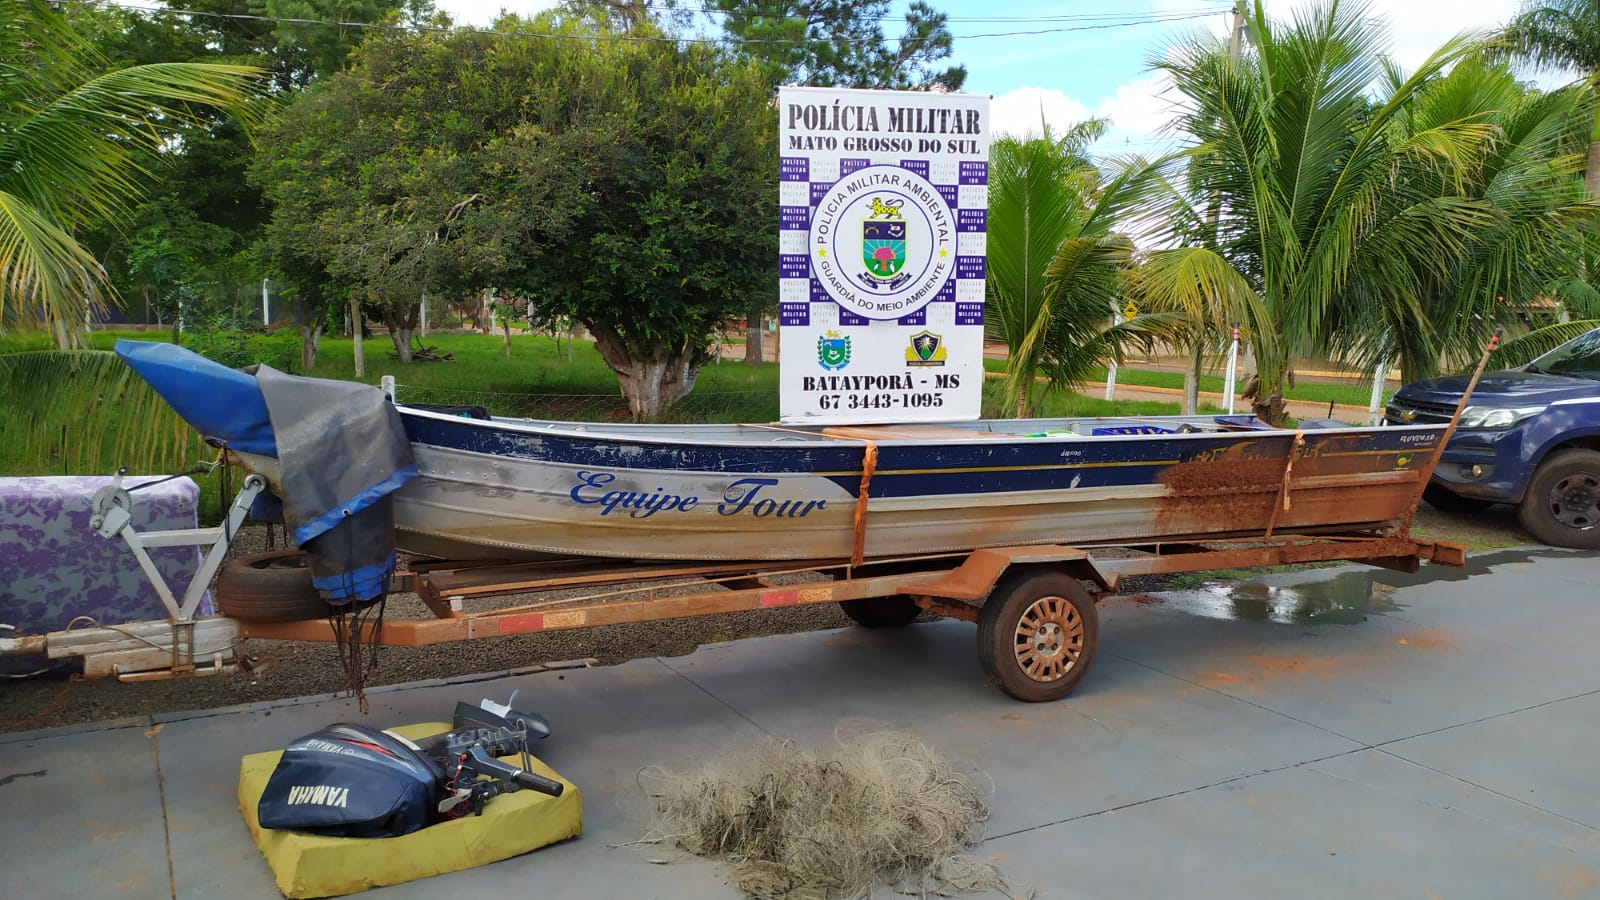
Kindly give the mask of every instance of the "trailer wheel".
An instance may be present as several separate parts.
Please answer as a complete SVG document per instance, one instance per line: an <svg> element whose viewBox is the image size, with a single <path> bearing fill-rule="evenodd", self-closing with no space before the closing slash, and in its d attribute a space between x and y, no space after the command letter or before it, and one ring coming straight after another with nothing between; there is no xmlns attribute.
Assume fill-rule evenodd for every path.
<svg viewBox="0 0 1600 900"><path fill-rule="evenodd" d="M229 561L220 570L213 588L213 595L220 613L243 621L284 622L323 618L329 614L329 606L312 584L312 577L303 553L297 550L282 550L256 554Z"/></svg>
<svg viewBox="0 0 1600 900"><path fill-rule="evenodd" d="M1551 454L1536 470L1519 509L1519 518L1524 527L1538 540L1549 545L1582 549L1600 549L1600 452L1583 449L1568 449Z"/></svg>
<svg viewBox="0 0 1600 900"><path fill-rule="evenodd" d="M839 605L844 614L858 625L869 628L889 628L906 626L915 620L922 610L909 595L894 595L878 598L839 601Z"/></svg>
<svg viewBox="0 0 1600 900"><path fill-rule="evenodd" d="M978 615L978 645L980 660L990 681L1010 696L1028 702L1052 701L1068 695L1085 676L1094 657L1098 636L1098 615L1093 599L1077 580L1059 571L1034 571L1006 579L994 589Z"/></svg>

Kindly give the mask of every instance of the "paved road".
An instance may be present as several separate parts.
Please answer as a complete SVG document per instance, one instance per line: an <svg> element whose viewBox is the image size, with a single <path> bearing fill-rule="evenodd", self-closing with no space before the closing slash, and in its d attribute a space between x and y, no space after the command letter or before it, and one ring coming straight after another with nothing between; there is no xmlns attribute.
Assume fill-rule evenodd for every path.
<svg viewBox="0 0 1600 900"><path fill-rule="evenodd" d="M767 736L826 746L841 725L876 724L914 731L961 766L983 770L994 780L993 815L978 853L998 863L1018 894L1051 898L1434 897L1600 897L1600 661L1593 644L1600 627L1600 562L1593 554L1539 550L1474 557L1471 574L1435 567L1413 577L1369 569L1313 570L1195 593L1107 600L1098 661L1077 694L1056 704L1020 705L987 686L975 660L973 627L949 620L892 631L845 630L749 640L625 665L473 683L412 685L373 694L371 722L386 725L443 718L457 699L519 691L555 725L542 756L583 789L586 833L579 839L489 866L377 891L373 900L434 897L737 898L717 863L622 845L644 834L649 808L634 779L643 765L688 766ZM320 699L0 738L0 801L0 897L275 898L273 881L234 808L238 758L359 713L345 700Z"/></svg>

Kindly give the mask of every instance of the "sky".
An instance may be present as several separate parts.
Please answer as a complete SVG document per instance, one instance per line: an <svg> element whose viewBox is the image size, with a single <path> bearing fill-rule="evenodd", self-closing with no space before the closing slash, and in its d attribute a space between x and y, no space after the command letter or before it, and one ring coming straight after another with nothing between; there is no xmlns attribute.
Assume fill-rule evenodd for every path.
<svg viewBox="0 0 1600 900"><path fill-rule="evenodd" d="M994 131L1036 132L1042 115L1055 131L1092 116L1109 119L1109 130L1096 149L1103 153L1157 153L1171 144L1159 131L1170 115L1174 102L1161 77L1148 64L1184 37L1204 33L1226 35L1231 19L1228 0L1004 0L928 0L934 8L948 14L956 61L969 68L965 91L992 94ZM1389 53L1406 69L1414 68L1443 43L1461 33L1493 30L1517 12L1520 0L1374 0L1370 10L1389 24ZM550 0L435 0L462 24L487 26L501 8L526 15L552 5ZM1310 5L1311 0L1266 0L1269 17L1285 18ZM885 34L895 36L897 22L885 22ZM903 15L904 0L896 0L894 16ZM681 0L684 6L698 6L698 0Z"/></svg>

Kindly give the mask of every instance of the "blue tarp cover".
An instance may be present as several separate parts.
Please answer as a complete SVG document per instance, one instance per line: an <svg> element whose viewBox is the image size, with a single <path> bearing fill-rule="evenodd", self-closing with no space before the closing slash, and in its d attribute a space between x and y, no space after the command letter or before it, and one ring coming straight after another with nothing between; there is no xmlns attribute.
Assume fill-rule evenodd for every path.
<svg viewBox="0 0 1600 900"><path fill-rule="evenodd" d="M190 424L207 437L224 440L231 449L278 458L282 469L273 490L280 493L283 519L296 545L305 549L314 584L332 603L369 599L384 593L395 564L391 494L418 473L403 425L386 395L370 385L292 376L262 365L243 371L233 370L174 344L121 340L115 351Z"/></svg>
<svg viewBox="0 0 1600 900"><path fill-rule="evenodd" d="M203 435L224 440L230 448L277 458L277 448L266 404L254 376L224 366L177 345L161 342L118 340L114 351L165 399L181 417Z"/></svg>

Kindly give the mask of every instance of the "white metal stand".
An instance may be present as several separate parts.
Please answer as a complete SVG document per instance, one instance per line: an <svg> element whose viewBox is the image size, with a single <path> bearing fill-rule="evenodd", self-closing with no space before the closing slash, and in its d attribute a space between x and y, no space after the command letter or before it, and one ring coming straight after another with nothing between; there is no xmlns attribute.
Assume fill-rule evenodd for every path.
<svg viewBox="0 0 1600 900"><path fill-rule="evenodd" d="M124 681L152 680L184 675L219 675L237 671L241 665L234 648L239 638L237 625L227 617L194 618L200 602L224 558L231 541L266 482L256 474L247 477L221 526L141 532L131 526L132 496L121 484L125 471L119 470L110 484L96 492L92 500L91 528L106 538L122 537L168 612L168 621L74 628L39 636L0 639L0 654L43 655L53 659L81 656L86 677L113 675ZM210 545L180 602L149 555L150 548Z"/></svg>

